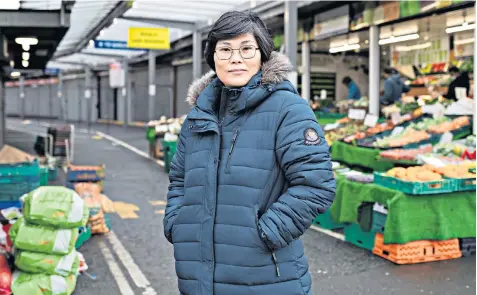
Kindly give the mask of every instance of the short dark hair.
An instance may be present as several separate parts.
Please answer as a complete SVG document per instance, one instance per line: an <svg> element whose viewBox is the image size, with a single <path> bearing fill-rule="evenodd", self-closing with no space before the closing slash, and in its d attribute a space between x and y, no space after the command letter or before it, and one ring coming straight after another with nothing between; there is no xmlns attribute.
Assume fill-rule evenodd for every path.
<svg viewBox="0 0 477 295"><path fill-rule="evenodd" d="M347 85L353 80L349 77L347 76L343 78L342 81L343 84Z"/></svg>
<svg viewBox="0 0 477 295"><path fill-rule="evenodd" d="M460 71L457 67L453 66L451 67L450 67L448 71L450 72L448 73L459 73Z"/></svg>
<svg viewBox="0 0 477 295"><path fill-rule="evenodd" d="M384 73L390 75L392 75L396 73L396 72L393 68L389 67L388 67L384 69Z"/></svg>
<svg viewBox="0 0 477 295"><path fill-rule="evenodd" d="M215 71L214 55L217 42L221 40L233 38L240 35L249 33L253 34L258 44L259 49L261 53L261 57L262 63L268 61L274 48L274 42L265 23L253 12L248 12L232 11L222 15L214 24L208 35L204 53L206 61L211 68Z"/></svg>

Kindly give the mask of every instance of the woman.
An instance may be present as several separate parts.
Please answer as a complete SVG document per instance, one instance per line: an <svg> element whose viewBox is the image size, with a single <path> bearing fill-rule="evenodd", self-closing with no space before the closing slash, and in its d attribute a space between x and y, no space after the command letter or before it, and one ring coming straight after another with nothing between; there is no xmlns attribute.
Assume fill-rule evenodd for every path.
<svg viewBox="0 0 477 295"><path fill-rule="evenodd" d="M256 15L239 12L229 12L219 18L209 33L205 53L207 62L213 70L192 84L189 90L187 100L194 106L183 125L174 159L171 164L169 193L164 220L164 233L169 242L173 243L180 293L193 295L276 294L311 294L311 278L300 237L311 224L316 215L325 211L332 203L335 193L335 182L331 168L329 149L313 113L305 100L299 97L295 88L286 78L292 68L285 57L273 51L273 42L264 23Z"/></svg>
<svg viewBox="0 0 477 295"><path fill-rule="evenodd" d="M346 99L351 100L358 100L361 98L359 86L349 77L347 76L343 78L342 82L347 88L348 86L348 95Z"/></svg>

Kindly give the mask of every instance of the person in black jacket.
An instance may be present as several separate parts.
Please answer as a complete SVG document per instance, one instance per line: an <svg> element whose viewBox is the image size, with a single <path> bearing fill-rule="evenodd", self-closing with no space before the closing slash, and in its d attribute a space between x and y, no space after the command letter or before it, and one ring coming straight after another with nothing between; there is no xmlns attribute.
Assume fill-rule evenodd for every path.
<svg viewBox="0 0 477 295"><path fill-rule="evenodd" d="M470 85L469 77L467 72L460 72L458 68L456 67L450 67L449 72L452 77L452 81L449 86L447 94L444 96L448 99L455 100L457 100L456 94L455 92L455 88L460 87L464 88L466 89L466 93L467 97L469 95Z"/></svg>

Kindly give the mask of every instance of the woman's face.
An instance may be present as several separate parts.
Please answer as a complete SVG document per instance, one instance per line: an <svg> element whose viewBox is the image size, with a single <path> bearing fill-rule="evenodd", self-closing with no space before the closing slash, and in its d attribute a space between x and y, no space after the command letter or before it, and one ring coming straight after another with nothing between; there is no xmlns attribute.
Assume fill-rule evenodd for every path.
<svg viewBox="0 0 477 295"><path fill-rule="evenodd" d="M214 59L216 73L221 82L228 87L244 87L256 73L260 70L261 64L261 54L255 37L251 34L247 33L230 39L218 41L215 48Z"/></svg>

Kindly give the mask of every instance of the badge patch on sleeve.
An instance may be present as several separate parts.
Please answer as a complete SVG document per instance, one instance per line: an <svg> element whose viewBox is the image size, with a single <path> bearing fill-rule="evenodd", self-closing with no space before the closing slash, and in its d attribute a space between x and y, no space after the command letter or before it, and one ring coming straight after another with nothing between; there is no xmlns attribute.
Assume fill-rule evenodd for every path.
<svg viewBox="0 0 477 295"><path fill-rule="evenodd" d="M319 144L321 140L318 134L315 129L311 128L307 128L304 133L305 143L307 145L317 145Z"/></svg>

